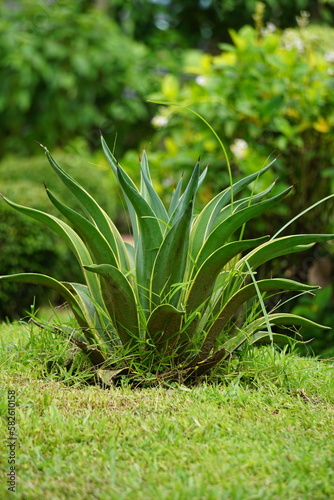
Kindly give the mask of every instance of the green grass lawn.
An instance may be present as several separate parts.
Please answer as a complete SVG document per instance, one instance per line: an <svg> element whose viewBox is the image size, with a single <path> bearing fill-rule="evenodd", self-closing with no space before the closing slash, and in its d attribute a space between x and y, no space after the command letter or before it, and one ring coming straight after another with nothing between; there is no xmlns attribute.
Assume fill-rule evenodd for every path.
<svg viewBox="0 0 334 500"><path fill-rule="evenodd" d="M153 500L280 499L334 499L334 380L332 363L299 357L295 354L274 353L271 349L261 348L232 363L225 373L226 381L200 384L191 388L180 386L139 389L132 390L126 386L108 389L84 385L72 375L66 378L60 370L47 372L43 360L47 356L48 342L43 332L20 324L0 326L1 442L1 473L0 498L41 499L46 500L69 499L124 499ZM6 475L9 471L7 441L8 436L7 407L8 390L16 390L16 494L7 490ZM51 348L53 358L63 350L63 343Z"/></svg>

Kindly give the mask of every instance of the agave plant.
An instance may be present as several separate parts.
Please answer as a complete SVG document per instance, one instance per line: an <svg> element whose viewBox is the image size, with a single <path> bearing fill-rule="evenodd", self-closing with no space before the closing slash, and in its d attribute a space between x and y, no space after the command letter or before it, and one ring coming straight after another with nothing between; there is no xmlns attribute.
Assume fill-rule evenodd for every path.
<svg viewBox="0 0 334 500"><path fill-rule="evenodd" d="M265 311L262 295L286 291L310 292L317 288L290 280L273 278L256 281L256 268L271 259L307 249L315 243L332 239L334 235L312 235L304 234L243 240L237 234L248 221L270 209L291 191L291 187L274 196L270 193L274 184L260 194L251 195L238 199L237 195L271 167L273 162L255 173L231 185L212 199L198 214L193 214L196 194L206 175L206 167L202 172L198 160L184 190L182 177L174 188L168 208L164 204L152 184L147 157L144 150L140 162L141 181L139 189L123 168L118 164L101 135L103 150L125 198L132 226L133 245L124 241L110 218L83 187L64 171L43 145L51 166L82 206L82 213L78 213L61 201L46 187L47 196L69 223L47 213L17 204L3 197L10 206L46 225L58 233L69 245L83 272L83 283L60 282L46 275L25 273L8 276L1 276L1 280L31 283L50 287L62 295L71 308L79 326L72 340L85 352L100 375L126 373L141 365L148 373L163 374L178 373L191 378L207 373L246 343L251 344L268 340L272 342L281 341L287 337L274 333L275 325L318 325L300 316ZM241 322L236 320L243 306L248 311ZM255 298L260 302L260 308L250 307Z"/></svg>

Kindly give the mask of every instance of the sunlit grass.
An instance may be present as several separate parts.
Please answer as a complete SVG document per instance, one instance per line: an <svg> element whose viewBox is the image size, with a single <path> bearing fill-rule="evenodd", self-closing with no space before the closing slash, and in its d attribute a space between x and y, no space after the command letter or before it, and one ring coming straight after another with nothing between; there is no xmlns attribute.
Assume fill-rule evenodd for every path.
<svg viewBox="0 0 334 500"><path fill-rule="evenodd" d="M334 496L333 453L333 413L334 395L333 364L300 357L293 353L280 353L269 348L254 349L232 360L220 381L205 381L191 388L177 385L134 390L126 385L109 389L85 385L83 378L68 374L63 363L66 342L32 325L16 323L1 326L0 376L2 401L0 406L2 435L6 436L7 389L16 390L16 413L18 437L17 454L17 498L54 500L71 498L126 499L281 499L327 499ZM12 493L7 491L5 482L7 470L6 453L4 449L1 471L1 498L14 498Z"/></svg>

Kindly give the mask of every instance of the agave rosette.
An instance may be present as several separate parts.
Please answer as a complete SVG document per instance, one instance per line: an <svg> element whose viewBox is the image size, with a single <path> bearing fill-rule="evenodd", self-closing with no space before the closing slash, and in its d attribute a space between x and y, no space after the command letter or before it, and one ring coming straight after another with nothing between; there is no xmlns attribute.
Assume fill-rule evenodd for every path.
<svg viewBox="0 0 334 500"><path fill-rule="evenodd" d="M253 317L249 316L241 327L236 327L234 319L241 307L261 294L282 291L309 292L318 288L286 279L274 278L252 281L258 267L271 259L307 249L315 243L334 239L334 234L304 234L243 240L238 239L238 231L249 221L270 209L290 192L289 188L276 195L271 194L272 186L259 194L236 200L237 195L271 167L273 163L235 183L213 198L198 214L194 215L194 205L197 191L205 177L207 168L202 171L197 161L187 185L182 191L183 177L178 181L167 208L154 188L145 151L140 160L141 183L139 189L123 168L118 164L102 136L103 150L120 186L126 202L131 221L134 243L125 243L111 219L86 190L58 165L48 150L44 148L51 166L63 182L81 204L83 213L78 213L61 201L46 187L47 195L68 223L50 214L17 204L3 197L10 206L46 225L58 233L71 248L83 271L83 283L71 283L40 274L24 273L0 277L1 280L30 283L47 286L57 291L69 304L78 323L82 347L96 367L111 359L122 349L127 355L127 360L141 358L165 361L164 368L174 366L196 375L206 373L246 342L250 344L266 340L281 341L287 338L272 331L275 325L318 325L297 315L259 312Z"/></svg>

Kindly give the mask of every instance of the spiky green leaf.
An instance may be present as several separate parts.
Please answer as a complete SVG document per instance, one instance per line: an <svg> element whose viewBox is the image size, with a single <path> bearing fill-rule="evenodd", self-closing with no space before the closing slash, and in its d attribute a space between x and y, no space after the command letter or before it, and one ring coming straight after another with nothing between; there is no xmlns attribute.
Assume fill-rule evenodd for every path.
<svg viewBox="0 0 334 500"><path fill-rule="evenodd" d="M236 312L241 305L256 295L257 291L254 283L250 283L236 292L227 302L223 307L218 315L218 316L209 329L201 350L200 359L205 359L214 346L216 340L230 319ZM257 286L261 293L274 290L303 291L313 291L319 288L318 287L299 283L292 280L275 278L271 279L261 280L257 282Z"/></svg>
<svg viewBox="0 0 334 500"><path fill-rule="evenodd" d="M175 223L166 236L158 251L152 272L150 302L155 306L166 301L175 306L177 305L181 293L179 289L174 295L171 293L173 286L183 281L187 262L189 237L190 226L192 217L193 205L191 200L187 208L183 214Z"/></svg>
<svg viewBox="0 0 334 500"><path fill-rule="evenodd" d="M17 204L4 197L2 198L11 206L18 211L44 224L49 227L62 237L71 249L76 257L80 266L83 271L85 279L89 287L91 296L100 304L102 304L102 300L99 282L96 276L90 273L86 273L83 266L92 264L92 260L89 252L81 239L73 229L64 222L56 217L35 209Z"/></svg>
<svg viewBox="0 0 334 500"><path fill-rule="evenodd" d="M52 289L61 295L67 302L73 311L81 326L89 326L85 322L86 320L84 312L76 298L69 290L66 285L59 281L49 276L37 273L19 273L10 275L0 276L0 281L5 282L25 283L30 284L42 286Z"/></svg>
<svg viewBox="0 0 334 500"><path fill-rule="evenodd" d="M115 328L123 344L128 347L132 346L137 339L138 342L139 334L138 308L133 290L130 284L122 272L114 266L105 264L99 265L84 266L89 271L101 275L103 279L102 286L102 291L105 304Z"/></svg>
<svg viewBox="0 0 334 500"><path fill-rule="evenodd" d="M119 181L118 174L118 169L119 165L113 154L111 152L101 133L101 145L107 160L115 176ZM132 228L133 234L136 241L138 237L138 227L136 214L131 202L121 186L125 199L128 210ZM137 189L135 184L125 171L124 173L124 177L128 185L134 189Z"/></svg>
<svg viewBox="0 0 334 500"><path fill-rule="evenodd" d="M158 350L163 351L172 351L177 343L184 313L183 311L178 310L170 304L161 304L153 310L148 320L147 327L147 333Z"/></svg>
<svg viewBox="0 0 334 500"><path fill-rule="evenodd" d="M222 209L231 199L231 194L235 195L248 185L266 172L276 160L276 159L261 170L242 179L214 197L202 210L196 220L191 233L191 254L194 260L196 258L205 240L206 240L210 233L217 216Z"/></svg>
<svg viewBox="0 0 334 500"><path fill-rule="evenodd" d="M173 212L170 217L169 224L171 226L178 220L182 217L190 203L192 201L194 202L198 186L200 175L200 166L199 162L197 162L191 176L186 188L183 194L179 199Z"/></svg>
<svg viewBox="0 0 334 500"><path fill-rule="evenodd" d="M299 235L291 235L271 240L261 245L242 258L237 267L242 268L246 259L253 270L254 269L266 262L280 256L302 251L305 250L317 242L329 241L334 239L334 234L315 234L311 235L307 234L303 234Z"/></svg>
<svg viewBox="0 0 334 500"><path fill-rule="evenodd" d="M66 205L62 202L47 188L47 193L49 198L54 205L73 225L77 231L85 241L86 245L90 250L95 263L100 264L110 264L118 268L118 263L115 254L107 241L97 227L94 225L84 217Z"/></svg>
<svg viewBox="0 0 334 500"><path fill-rule="evenodd" d="M272 190L276 183L276 181L266 189L262 192L252 196L236 201L234 201L233 206L233 214L249 206L253 205L257 203L267 196ZM215 229L218 225L231 215L231 205L229 204L220 211L211 227L211 231Z"/></svg>
<svg viewBox="0 0 334 500"><path fill-rule="evenodd" d="M281 199L289 193L292 188L290 187L281 193L269 199L254 205L249 206L233 214L222 222L213 230L201 249L197 259L197 268L217 249L221 247L235 231L239 228L246 222L259 215L273 206Z"/></svg>
<svg viewBox="0 0 334 500"><path fill-rule="evenodd" d="M268 319L271 324L277 325L290 326L308 326L313 328L330 329L330 327L322 325L302 316L288 313L273 313L268 315ZM263 316L250 323L246 328L251 334L262 328L266 325L266 320Z"/></svg>
<svg viewBox="0 0 334 500"><path fill-rule="evenodd" d="M174 187L169 207L168 211L168 215L170 218L172 214L176 208L177 204L178 204L181 193L183 181L183 174L182 174L176 186Z"/></svg>
<svg viewBox="0 0 334 500"><path fill-rule="evenodd" d="M65 171L60 166L52 156L48 150L45 147L46 155L52 168L62 181L78 200L83 208L84 211L95 224L108 242L121 266L125 269L127 269L128 265L126 253L123 241L116 227L103 209L99 205L93 197Z"/></svg>
<svg viewBox="0 0 334 500"><path fill-rule="evenodd" d="M261 238L250 240L246 240L228 243L211 254L202 265L195 276L186 301L186 310L188 314L195 310L199 306L207 300L212 294L217 277L227 263L239 253L258 245L269 238L266 236Z"/></svg>
<svg viewBox="0 0 334 500"><path fill-rule="evenodd" d="M157 253L162 241L162 234L159 223L152 209L138 191L129 186L124 177L122 168L118 167L118 174L121 185L133 206L137 215L140 232L137 243L136 266L136 271L139 295L141 303L144 309L148 311L149 307L149 296L151 273Z"/></svg>

